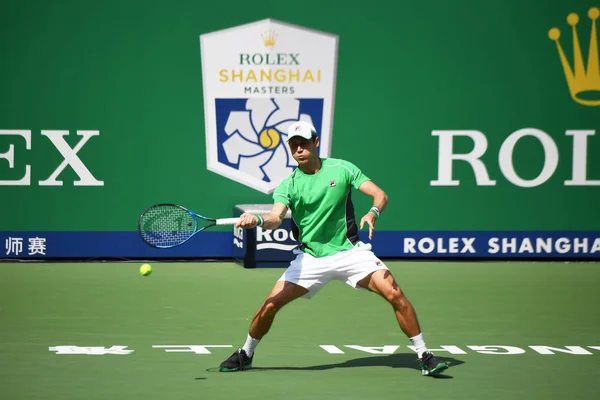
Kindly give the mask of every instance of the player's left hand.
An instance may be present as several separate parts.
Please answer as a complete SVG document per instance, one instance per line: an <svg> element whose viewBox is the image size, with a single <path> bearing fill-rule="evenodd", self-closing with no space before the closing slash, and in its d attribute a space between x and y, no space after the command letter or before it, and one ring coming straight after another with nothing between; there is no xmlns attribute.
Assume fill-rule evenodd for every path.
<svg viewBox="0 0 600 400"><path fill-rule="evenodd" d="M369 240L373 240L372 239L376 217L372 212L368 212L365 216L363 216L360 222L360 229L362 230L365 223L367 223L369 227Z"/></svg>

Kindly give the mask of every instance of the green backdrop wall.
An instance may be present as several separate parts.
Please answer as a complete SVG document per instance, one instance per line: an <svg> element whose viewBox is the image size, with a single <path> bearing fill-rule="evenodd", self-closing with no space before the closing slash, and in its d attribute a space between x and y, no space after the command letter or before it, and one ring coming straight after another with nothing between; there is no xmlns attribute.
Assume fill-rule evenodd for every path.
<svg viewBox="0 0 600 400"><path fill-rule="evenodd" d="M331 157L352 160L389 194L389 205L376 227L387 235L386 249L409 232L537 232L551 235L580 234L589 240L589 250L578 255L600 254L591 244L600 237L600 106L580 104L572 98L556 44L547 35L553 26L561 31L560 43L572 69L576 58L567 15L578 14L577 32L587 74L577 82L591 90L581 96L591 101L600 99L597 52L588 54L590 42L594 48L590 8L600 7L600 2L580 0L539 2L508 1L322 1L249 3L245 1L4 1L0 7L0 130L11 134L0 134L0 182L21 180L30 166L30 185L0 184L0 246L11 237L64 233L127 233L133 244L139 213L154 202L175 202L211 216L231 216L234 204L271 202L271 196L207 170L202 74L199 35L270 18L339 36ZM556 169L541 185L523 188L508 180L498 164L501 146L512 133L528 128L545 132L556 146L558 157ZM466 161L453 161L452 178L461 184L454 186L431 184L440 178L440 138L433 131L480 131L487 140L487 151L480 157L494 186L478 185L472 166ZM76 155L101 186L75 186L78 175L70 165L57 176L63 186L42 186L65 158L42 130L68 130L65 140L72 149L81 140L76 131L97 131ZM537 138L528 135L516 143L512 159L516 174L526 181L538 177L548 156ZM223 227L215 254L198 244L188 255L227 255L230 231ZM83 255L70 244L71 236L57 239L55 256ZM455 137L453 153L469 153L475 147L472 138ZM573 176L573 165L584 163L587 184L565 185ZM111 250L100 239L84 256L111 256ZM151 254L132 244L114 253L119 257ZM357 214L369 209L370 199L357 193L354 197ZM574 131L592 131L577 138L587 146L574 155ZM29 150L26 138L13 131L30 131ZM13 161L6 159L11 148Z"/></svg>

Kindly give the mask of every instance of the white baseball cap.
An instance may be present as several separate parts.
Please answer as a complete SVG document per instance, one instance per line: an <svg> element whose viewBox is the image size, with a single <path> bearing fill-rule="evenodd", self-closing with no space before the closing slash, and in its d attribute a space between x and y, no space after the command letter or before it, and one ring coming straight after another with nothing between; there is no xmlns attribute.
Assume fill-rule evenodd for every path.
<svg viewBox="0 0 600 400"><path fill-rule="evenodd" d="M292 124L288 129L288 137L287 141L289 141L292 137L299 136L303 138L308 140L317 135L316 129L309 123L303 121L299 121Z"/></svg>

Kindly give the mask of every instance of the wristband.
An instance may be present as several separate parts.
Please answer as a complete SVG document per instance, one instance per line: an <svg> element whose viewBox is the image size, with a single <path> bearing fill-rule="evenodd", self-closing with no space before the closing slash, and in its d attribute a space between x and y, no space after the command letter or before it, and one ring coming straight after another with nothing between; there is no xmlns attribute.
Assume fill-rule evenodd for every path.
<svg viewBox="0 0 600 400"><path fill-rule="evenodd" d="M257 214L253 214L257 219L258 220L257 225L257 226L262 227L264 223L264 219L259 215Z"/></svg>
<svg viewBox="0 0 600 400"><path fill-rule="evenodd" d="M380 209L378 207L374 206L368 211L371 212L376 215L377 218L379 218L380 214Z"/></svg>

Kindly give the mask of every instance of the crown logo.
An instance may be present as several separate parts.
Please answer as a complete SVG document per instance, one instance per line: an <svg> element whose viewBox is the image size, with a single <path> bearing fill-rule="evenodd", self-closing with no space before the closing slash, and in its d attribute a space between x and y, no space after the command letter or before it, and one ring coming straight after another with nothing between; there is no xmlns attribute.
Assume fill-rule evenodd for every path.
<svg viewBox="0 0 600 400"><path fill-rule="evenodd" d="M571 96L577 103L588 106L600 106L600 62L597 32L596 27L596 21L600 15L600 10L595 7L589 9L588 16L591 21L591 28L590 41L587 62L587 70L584 64L584 60L580 46L577 30L577 25L579 21L578 15L574 13L569 14L567 18L567 23L572 26L574 65L572 69L559 41L560 35L560 30L556 28L549 29L548 37L556 43L559 55L569 88Z"/></svg>
<svg viewBox="0 0 600 400"><path fill-rule="evenodd" d="M271 49L275 46L275 43L278 36L273 30L267 30L260 36L262 36L265 47L270 50Z"/></svg>

